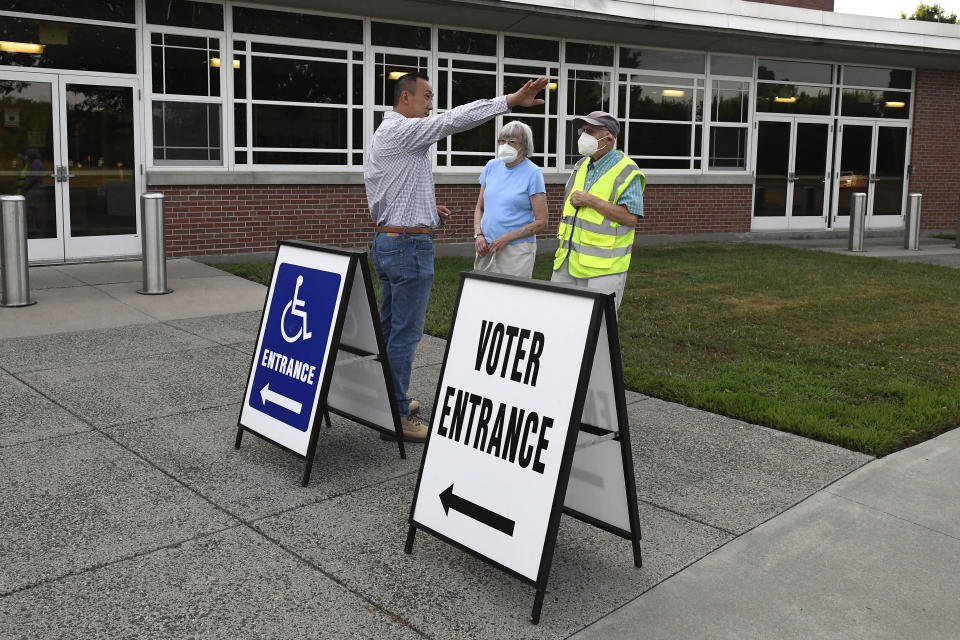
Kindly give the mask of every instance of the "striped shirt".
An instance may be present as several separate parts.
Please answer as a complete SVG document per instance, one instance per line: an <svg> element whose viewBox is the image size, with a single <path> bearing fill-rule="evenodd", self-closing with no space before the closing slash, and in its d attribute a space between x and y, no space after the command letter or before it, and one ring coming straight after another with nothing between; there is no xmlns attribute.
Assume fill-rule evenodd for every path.
<svg viewBox="0 0 960 640"><path fill-rule="evenodd" d="M373 223L381 225L437 227L440 220L436 210L434 183L430 154L431 145L448 136L471 128L499 115L509 112L505 95L494 99L479 100L460 106L438 115L420 118L408 118L394 111L388 111L373 137L367 152L364 177L368 202Z"/></svg>

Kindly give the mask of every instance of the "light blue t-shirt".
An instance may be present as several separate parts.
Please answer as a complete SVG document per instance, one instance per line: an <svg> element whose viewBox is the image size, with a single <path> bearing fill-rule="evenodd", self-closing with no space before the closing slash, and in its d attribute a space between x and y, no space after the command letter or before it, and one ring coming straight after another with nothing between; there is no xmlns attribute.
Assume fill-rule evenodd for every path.
<svg viewBox="0 0 960 640"><path fill-rule="evenodd" d="M541 169L527 158L513 167L507 167L503 160L495 159L487 163L479 179L480 184L485 187L483 215L481 221L481 229L486 240L490 242L503 234L521 228L535 220L530 198L533 194L545 193L545 184ZM511 242L510 244L535 241L535 237L531 235Z"/></svg>

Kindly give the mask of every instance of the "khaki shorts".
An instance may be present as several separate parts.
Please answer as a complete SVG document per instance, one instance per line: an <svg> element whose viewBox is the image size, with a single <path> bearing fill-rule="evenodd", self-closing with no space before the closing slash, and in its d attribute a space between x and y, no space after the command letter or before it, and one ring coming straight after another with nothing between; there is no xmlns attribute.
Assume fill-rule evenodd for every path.
<svg viewBox="0 0 960 640"><path fill-rule="evenodd" d="M604 293L615 293L616 309L619 309L622 299L627 274L626 272L615 274L590 278L576 278L569 274L568 256L559 269L553 271L551 281L566 284L572 284L579 287L600 291Z"/></svg>
<svg viewBox="0 0 960 640"><path fill-rule="evenodd" d="M514 244L507 244L495 257L490 250L483 256L475 256L474 270L531 278L536 254L536 242L523 242Z"/></svg>

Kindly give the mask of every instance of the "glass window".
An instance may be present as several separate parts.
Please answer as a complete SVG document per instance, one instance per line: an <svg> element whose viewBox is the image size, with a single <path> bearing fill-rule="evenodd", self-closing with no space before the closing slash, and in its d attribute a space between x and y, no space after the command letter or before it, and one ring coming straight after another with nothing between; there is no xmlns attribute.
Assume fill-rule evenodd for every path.
<svg viewBox="0 0 960 640"><path fill-rule="evenodd" d="M806 114L813 115L830 115L832 91L830 87L757 83L757 111L780 113Z"/></svg>
<svg viewBox="0 0 960 640"><path fill-rule="evenodd" d="M428 67L428 58L424 56L409 56L386 53L374 53L374 105L392 108L394 88L397 80L404 75L411 72L418 72L427 73Z"/></svg>
<svg viewBox="0 0 960 640"><path fill-rule="evenodd" d="M559 61L559 42L555 40L550 40L504 35L504 56L508 58L516 58L526 60L539 60L553 62Z"/></svg>
<svg viewBox="0 0 960 640"><path fill-rule="evenodd" d="M718 80L712 80L712 95L711 118L712 122L739 123L747 123L749 119L749 102L750 82L745 82Z"/></svg>
<svg viewBox="0 0 960 640"><path fill-rule="evenodd" d="M347 65L340 62L329 62L289 58L278 58L262 56L252 56L252 97L256 100L342 104L347 104Z"/></svg>
<svg viewBox="0 0 960 640"><path fill-rule="evenodd" d="M345 149L347 144L347 111L343 109L282 105L253 104L253 146L258 147L301 149ZM290 123L296 123L295 127Z"/></svg>
<svg viewBox="0 0 960 640"><path fill-rule="evenodd" d="M620 67L625 68L633 68L659 71L704 74L705 54L690 52L620 47Z"/></svg>
<svg viewBox="0 0 960 640"><path fill-rule="evenodd" d="M757 76L758 80L766 80L799 83L833 83L833 65L829 64L793 61L765 59L759 59Z"/></svg>
<svg viewBox="0 0 960 640"><path fill-rule="evenodd" d="M475 100L494 97L496 93L496 62L461 61L455 58L440 58L438 66L438 79L435 101L440 112ZM439 166L483 166L492 156L495 147L496 127L496 120L490 120L482 125L451 136L447 145L438 145L437 161Z"/></svg>
<svg viewBox="0 0 960 640"><path fill-rule="evenodd" d="M710 69L711 75L737 76L751 78L753 77L753 59L746 57L722 55L714 54L710 56Z"/></svg>
<svg viewBox="0 0 960 640"><path fill-rule="evenodd" d="M844 89L842 93L841 115L849 117L860 117L905 119L909 117L909 111L911 94L907 92L900 92L864 89Z"/></svg>
<svg viewBox="0 0 960 640"><path fill-rule="evenodd" d="M457 30L438 29L438 50L442 52L490 56L496 55L496 35L489 33L481 33Z"/></svg>
<svg viewBox="0 0 960 640"><path fill-rule="evenodd" d="M220 119L220 104L173 102L159 101L155 100L152 105L153 133L153 156L156 164L221 164Z"/></svg>
<svg viewBox="0 0 960 640"><path fill-rule="evenodd" d="M534 135L534 150L528 155L534 163L542 167L555 167L559 165L556 150L558 98L557 88L559 67L535 67L512 65L504 65L503 93L510 93L517 90L532 77L546 76L549 80L548 87L541 96L546 104L524 109L521 113L503 115L502 122L518 120L530 125Z"/></svg>
<svg viewBox="0 0 960 640"><path fill-rule="evenodd" d="M136 73L136 30L131 28L105 26L41 20L5 16L0 22L0 40L27 45L21 52L0 51L0 65L123 73Z"/></svg>
<svg viewBox="0 0 960 640"><path fill-rule="evenodd" d="M204 96L215 97L220 95L220 72L221 60L219 48L219 39L165 34L151 34L151 45L152 86L154 94Z"/></svg>
<svg viewBox="0 0 960 640"><path fill-rule="evenodd" d="M745 169L746 165L748 128L742 127L714 127L710 128L709 158L708 169Z"/></svg>
<svg viewBox="0 0 960 640"><path fill-rule="evenodd" d="M135 22L135 0L0 0L0 10L15 11L29 13L130 23Z"/></svg>
<svg viewBox="0 0 960 640"><path fill-rule="evenodd" d="M568 69L566 80L566 114L569 118L566 127L566 141L565 162L566 168L572 167L581 157L577 148L577 139L580 135L576 133L577 127L572 120L572 116L585 115L595 110L601 110L609 112L611 107L611 95L612 75L610 71L600 70Z"/></svg>
<svg viewBox="0 0 960 640"><path fill-rule="evenodd" d="M317 40L363 44L363 22L360 20L282 11L274 11L234 6L233 11L233 27L235 32Z"/></svg>
<svg viewBox="0 0 960 640"><path fill-rule="evenodd" d="M703 79L632 74L621 74L619 85L622 114L624 121L624 149L642 168L691 169L700 167L700 134L702 126L697 123L702 119Z"/></svg>
<svg viewBox="0 0 960 640"><path fill-rule="evenodd" d="M275 165L318 164L346 165L362 163L363 133L363 109L364 96L363 55L358 48L326 49L255 42L236 41L235 46L243 50L243 55L235 56L240 63L234 72L238 77L245 73L244 80L235 84L234 137L237 152L243 152L242 163Z"/></svg>
<svg viewBox="0 0 960 640"><path fill-rule="evenodd" d="M912 70L868 67L843 66L843 84L849 86L869 87L874 88L912 89Z"/></svg>
<svg viewBox="0 0 960 640"><path fill-rule="evenodd" d="M149 24L165 25L214 30L223 30L223 5L184 0L146 0L146 19Z"/></svg>
<svg viewBox="0 0 960 640"><path fill-rule="evenodd" d="M582 43L567 41L565 45L565 61L569 63L592 65L613 66L614 52L613 46Z"/></svg>
<svg viewBox="0 0 960 640"><path fill-rule="evenodd" d="M372 21L371 28L372 45L377 46L383 46L413 49L419 49L429 51L431 47L431 27L379 22Z"/></svg>

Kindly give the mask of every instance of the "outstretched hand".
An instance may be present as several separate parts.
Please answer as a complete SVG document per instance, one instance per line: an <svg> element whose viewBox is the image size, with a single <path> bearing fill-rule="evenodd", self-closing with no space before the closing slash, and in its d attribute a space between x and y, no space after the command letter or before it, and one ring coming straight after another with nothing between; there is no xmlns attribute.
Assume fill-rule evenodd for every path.
<svg viewBox="0 0 960 640"><path fill-rule="evenodd" d="M517 91L507 95L507 103L508 107L513 108L518 106L523 107L530 107L544 104L545 100L535 97L545 89L548 83L548 79L544 77L540 77L535 80L529 80Z"/></svg>

